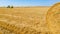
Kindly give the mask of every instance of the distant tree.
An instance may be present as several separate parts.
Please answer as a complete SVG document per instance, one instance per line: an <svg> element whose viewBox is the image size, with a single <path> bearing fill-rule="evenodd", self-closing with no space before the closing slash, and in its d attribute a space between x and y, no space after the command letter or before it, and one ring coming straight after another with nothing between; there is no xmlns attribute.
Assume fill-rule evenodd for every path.
<svg viewBox="0 0 60 34"><path fill-rule="evenodd" d="M7 8L13 8L13 6L8 5Z"/></svg>
<svg viewBox="0 0 60 34"><path fill-rule="evenodd" d="M13 8L13 6L9 7L12 8Z"/></svg>
<svg viewBox="0 0 60 34"><path fill-rule="evenodd" d="M10 5L8 5L7 8L10 8Z"/></svg>

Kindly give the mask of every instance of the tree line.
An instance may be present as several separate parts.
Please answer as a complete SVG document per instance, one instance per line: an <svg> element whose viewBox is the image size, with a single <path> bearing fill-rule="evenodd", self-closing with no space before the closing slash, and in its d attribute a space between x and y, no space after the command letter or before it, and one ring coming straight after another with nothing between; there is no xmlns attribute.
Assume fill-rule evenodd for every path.
<svg viewBox="0 0 60 34"><path fill-rule="evenodd" d="M7 8L13 8L13 6L8 5Z"/></svg>

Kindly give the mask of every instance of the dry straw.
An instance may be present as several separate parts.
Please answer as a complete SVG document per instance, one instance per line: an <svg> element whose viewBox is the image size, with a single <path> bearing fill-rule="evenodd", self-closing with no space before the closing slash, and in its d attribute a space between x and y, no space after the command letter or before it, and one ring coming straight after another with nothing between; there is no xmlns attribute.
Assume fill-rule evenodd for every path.
<svg viewBox="0 0 60 34"><path fill-rule="evenodd" d="M53 34L60 34L60 24L59 19L60 21L60 14L59 16L60 10L60 3L57 3L53 5L48 11L46 15L46 20L49 31Z"/></svg>

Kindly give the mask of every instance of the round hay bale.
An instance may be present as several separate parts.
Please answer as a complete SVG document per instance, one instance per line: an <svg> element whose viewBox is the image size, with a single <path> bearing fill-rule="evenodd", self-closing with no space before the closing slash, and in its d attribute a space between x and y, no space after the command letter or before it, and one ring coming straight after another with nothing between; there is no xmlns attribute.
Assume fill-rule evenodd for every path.
<svg viewBox="0 0 60 34"><path fill-rule="evenodd" d="M47 25L49 30L52 34L60 34L60 3L57 3L49 9L46 16Z"/></svg>

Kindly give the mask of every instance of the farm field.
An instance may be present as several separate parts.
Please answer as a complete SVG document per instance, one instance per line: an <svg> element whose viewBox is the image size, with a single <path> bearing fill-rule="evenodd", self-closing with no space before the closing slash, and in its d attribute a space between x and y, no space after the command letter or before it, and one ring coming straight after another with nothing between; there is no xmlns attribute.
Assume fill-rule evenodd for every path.
<svg viewBox="0 0 60 34"><path fill-rule="evenodd" d="M56 3L55 5L48 7L49 6L44 6L30 7L21 7L7 8L0 8L0 34L60 34L60 25L59 27L60 23L59 25L60 21L60 10L59 6L60 8L60 3Z"/></svg>
<svg viewBox="0 0 60 34"><path fill-rule="evenodd" d="M60 34L60 0L0 0L0 34Z"/></svg>
<svg viewBox="0 0 60 34"><path fill-rule="evenodd" d="M43 7L22 7L16 8L18 7L12 8L0 8L0 33L2 34L6 33L4 34L45 34L49 33L46 25L46 14L48 10L50 7L46 6L41 6Z"/></svg>

